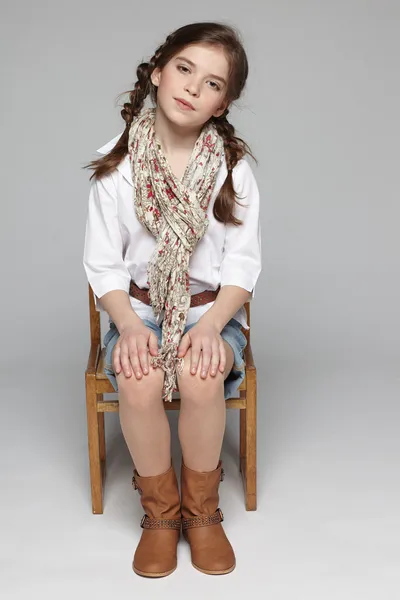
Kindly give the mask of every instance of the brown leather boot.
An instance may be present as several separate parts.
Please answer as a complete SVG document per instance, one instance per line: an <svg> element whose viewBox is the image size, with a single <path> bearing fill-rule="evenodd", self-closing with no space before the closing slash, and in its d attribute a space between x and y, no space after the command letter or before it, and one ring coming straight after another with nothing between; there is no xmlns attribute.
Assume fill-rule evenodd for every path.
<svg viewBox="0 0 400 600"><path fill-rule="evenodd" d="M191 470L182 463L181 474L181 504L183 535L190 545L192 565L197 569L207 574L227 574L235 568L235 557L234 552L221 524L223 517L222 511L218 508L219 498L218 490L219 484L223 479L224 473L220 460L217 469L210 472L199 472Z"/></svg>
<svg viewBox="0 0 400 600"><path fill-rule="evenodd" d="M177 568L177 545L179 540L181 525L180 502L178 484L175 472L172 465L165 473L156 476L140 477L135 468L132 484L139 492L141 496L141 503L145 512L141 522L143 532L134 556L132 568L137 574L148 577L162 577L170 574Z"/></svg>

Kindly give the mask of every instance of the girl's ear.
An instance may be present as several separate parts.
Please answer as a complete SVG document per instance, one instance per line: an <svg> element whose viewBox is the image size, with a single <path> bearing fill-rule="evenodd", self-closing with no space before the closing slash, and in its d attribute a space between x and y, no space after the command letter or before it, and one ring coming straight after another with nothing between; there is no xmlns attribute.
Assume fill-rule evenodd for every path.
<svg viewBox="0 0 400 600"><path fill-rule="evenodd" d="M160 78L161 72L158 66L152 72L150 77L153 84L154 85L158 87L160 82Z"/></svg>
<svg viewBox="0 0 400 600"><path fill-rule="evenodd" d="M213 114L214 117L220 117L225 111L228 105L228 102L224 102L222 106L217 109Z"/></svg>

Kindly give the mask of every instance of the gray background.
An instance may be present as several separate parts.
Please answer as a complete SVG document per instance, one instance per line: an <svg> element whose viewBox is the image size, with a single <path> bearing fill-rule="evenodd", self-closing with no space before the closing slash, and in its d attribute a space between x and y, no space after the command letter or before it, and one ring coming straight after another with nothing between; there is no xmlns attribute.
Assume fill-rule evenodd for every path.
<svg viewBox="0 0 400 600"><path fill-rule="evenodd" d="M400 6L396 1L272 1L133 2L129 1L1 2L1 179L2 335L0 368L2 401L1 436L0 595L5 598L51 598L89 592L97 597L201 598L242 597L281 599L339 599L399 598L399 560L399 314L399 98ZM116 96L134 85L136 68L178 26L198 20L222 20L241 29L251 68L246 92L232 112L232 121L260 160L258 169L253 163L262 199L263 267L252 306L252 341L259 381L258 440L258 511L246 513L237 465L238 413L229 411L223 454L227 476L220 490L226 530L237 554L237 570L222 578L208 577L192 569L186 544L179 545L179 569L165 580L149 581L136 576L129 565L140 534L141 507L130 486L131 464L116 414L107 415L108 473L104 515L91 515L87 449L84 376L89 347L87 284L82 264L89 172L80 168L95 156L95 150L124 129ZM179 447L174 440L174 459L179 467ZM169 417L176 434L176 412Z"/></svg>

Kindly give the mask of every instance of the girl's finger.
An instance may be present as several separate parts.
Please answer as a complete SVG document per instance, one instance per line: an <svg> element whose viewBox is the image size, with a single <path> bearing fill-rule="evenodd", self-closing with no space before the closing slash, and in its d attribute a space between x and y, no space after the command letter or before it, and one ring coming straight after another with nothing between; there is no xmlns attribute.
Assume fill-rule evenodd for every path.
<svg viewBox="0 0 400 600"><path fill-rule="evenodd" d="M178 357L183 357L186 353L187 351L190 346L190 338L189 333L186 333L182 338L179 345L178 353Z"/></svg>
<svg viewBox="0 0 400 600"><path fill-rule="evenodd" d="M148 363L148 348L146 342L144 342L140 341L139 343L138 341L138 357L141 369L145 375L147 374L149 370Z"/></svg>
<svg viewBox="0 0 400 600"><path fill-rule="evenodd" d="M203 379L206 378L208 373L211 359L211 347L205 342L203 343L202 352L202 357L201 376Z"/></svg>
<svg viewBox="0 0 400 600"><path fill-rule="evenodd" d="M133 372L135 375L136 379L140 380L142 377L142 372L139 359L136 343L130 347L129 352L129 357L130 363L132 367Z"/></svg>
<svg viewBox="0 0 400 600"><path fill-rule="evenodd" d="M126 343L121 342L120 351L120 360L122 372L124 373L125 377L130 377L131 375L131 366L129 358L129 354L128 347Z"/></svg>
<svg viewBox="0 0 400 600"><path fill-rule="evenodd" d="M121 369L120 356L120 345L116 344L112 352L112 363L113 369L116 374L120 374L119 373Z"/></svg>
<svg viewBox="0 0 400 600"><path fill-rule="evenodd" d="M149 338L149 343L148 341L149 349L149 350L152 356L157 356L158 352L158 339L155 333L151 331Z"/></svg>
<svg viewBox="0 0 400 600"><path fill-rule="evenodd" d="M198 366L200 357L201 347L199 342L192 342L191 363L191 372L193 375L197 373Z"/></svg>
<svg viewBox="0 0 400 600"><path fill-rule="evenodd" d="M220 356L219 345L217 340L214 340L212 346L212 355L210 368L210 372L212 376L215 376L217 372L219 366L220 360Z"/></svg>

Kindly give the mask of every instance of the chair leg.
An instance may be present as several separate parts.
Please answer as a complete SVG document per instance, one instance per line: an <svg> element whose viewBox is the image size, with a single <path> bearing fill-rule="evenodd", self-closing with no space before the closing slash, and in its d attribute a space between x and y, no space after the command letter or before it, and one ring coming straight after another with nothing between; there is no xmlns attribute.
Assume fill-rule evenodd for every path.
<svg viewBox="0 0 400 600"><path fill-rule="evenodd" d="M239 468L242 473L242 465L244 465L244 460L246 456L245 434L246 432L246 409L240 409L239 414L240 412L240 455Z"/></svg>
<svg viewBox="0 0 400 600"><path fill-rule="evenodd" d="M99 432L99 447L100 457L102 476L102 485L104 491L104 486L106 475L106 452L105 429L105 412L99 412L97 413ZM97 400L103 400L103 394L97 394Z"/></svg>
<svg viewBox="0 0 400 600"><path fill-rule="evenodd" d="M97 398L95 386L95 380L94 376L86 375L86 401L87 415L88 437L89 461L91 486L92 508L93 514L103 514L103 481L104 469L102 469L102 463L100 453L100 439L99 422L97 410Z"/></svg>
<svg viewBox="0 0 400 600"><path fill-rule="evenodd" d="M240 410L240 463L245 495L245 505L247 511L253 511L257 509L256 468L256 438L257 426L256 403L257 390L256 385L256 371L249 371L247 381L246 409Z"/></svg>
<svg viewBox="0 0 400 600"><path fill-rule="evenodd" d="M99 432L100 457L101 462L105 462L106 456L105 433L105 416L104 412L99 412L97 413ZM97 396L103 396L103 394L101 394Z"/></svg>

